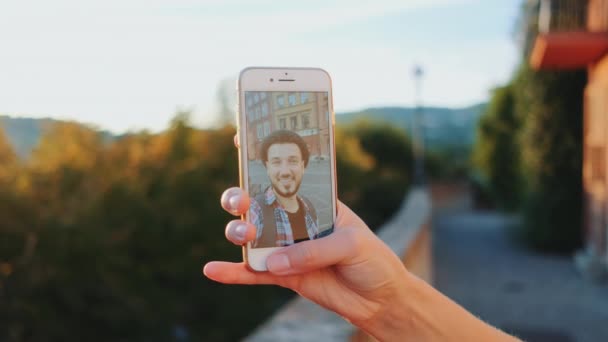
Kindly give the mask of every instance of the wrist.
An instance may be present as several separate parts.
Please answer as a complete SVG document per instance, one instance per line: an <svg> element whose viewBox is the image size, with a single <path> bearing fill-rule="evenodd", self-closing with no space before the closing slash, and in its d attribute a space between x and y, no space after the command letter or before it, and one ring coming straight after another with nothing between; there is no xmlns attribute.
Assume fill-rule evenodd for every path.
<svg viewBox="0 0 608 342"><path fill-rule="evenodd" d="M396 294L390 301L384 304L382 309L370 319L356 325L379 341L401 341L406 339L416 341L470 341L474 340L493 341L520 341L485 323L474 316L454 302L440 293L424 281L409 273L408 273L403 282L402 286L397 289Z"/></svg>
<svg viewBox="0 0 608 342"><path fill-rule="evenodd" d="M433 336L437 339L441 334L434 325L436 325L432 317L428 317L428 311L423 310L429 301L423 287L418 283L423 281L417 278L407 271L402 283L396 285L395 293L383 304L381 309L372 317L363 322L358 322L356 325L379 341L398 341L406 339L416 341L428 341Z"/></svg>

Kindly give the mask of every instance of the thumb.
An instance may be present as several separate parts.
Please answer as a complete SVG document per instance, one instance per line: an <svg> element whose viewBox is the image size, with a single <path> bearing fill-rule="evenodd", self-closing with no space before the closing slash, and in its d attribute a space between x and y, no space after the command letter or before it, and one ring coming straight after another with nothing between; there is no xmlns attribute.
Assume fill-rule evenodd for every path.
<svg viewBox="0 0 608 342"><path fill-rule="evenodd" d="M269 272L279 275L287 275L303 273L349 261L359 255L361 250L364 246L365 240L360 230L348 228L337 230L330 235L316 240L311 240L298 243L284 248L270 255L267 260L266 264Z"/></svg>

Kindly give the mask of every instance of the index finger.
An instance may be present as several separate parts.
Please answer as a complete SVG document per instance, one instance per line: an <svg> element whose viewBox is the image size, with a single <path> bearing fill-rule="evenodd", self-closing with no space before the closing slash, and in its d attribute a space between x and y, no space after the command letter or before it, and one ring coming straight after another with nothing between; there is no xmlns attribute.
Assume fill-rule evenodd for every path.
<svg viewBox="0 0 608 342"><path fill-rule="evenodd" d="M222 194L221 199L221 204L222 208L231 214L237 216L244 214L249 208L250 203L250 199L247 193L242 189L237 187L233 187L228 189Z"/></svg>

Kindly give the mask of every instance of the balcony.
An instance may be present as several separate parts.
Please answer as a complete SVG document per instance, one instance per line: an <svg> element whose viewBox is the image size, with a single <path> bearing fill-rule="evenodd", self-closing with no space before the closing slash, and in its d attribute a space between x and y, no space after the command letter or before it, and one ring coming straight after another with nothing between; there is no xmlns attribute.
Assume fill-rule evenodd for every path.
<svg viewBox="0 0 608 342"><path fill-rule="evenodd" d="M538 32L530 58L531 65L537 69L577 69L584 68L591 63L595 62L608 52L608 0L541 0L538 18Z"/></svg>

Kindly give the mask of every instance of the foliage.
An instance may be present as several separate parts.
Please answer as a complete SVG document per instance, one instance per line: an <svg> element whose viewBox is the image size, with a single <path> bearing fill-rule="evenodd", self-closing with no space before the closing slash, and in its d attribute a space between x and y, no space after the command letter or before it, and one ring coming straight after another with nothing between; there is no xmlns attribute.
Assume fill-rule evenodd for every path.
<svg viewBox="0 0 608 342"><path fill-rule="evenodd" d="M509 85L495 89L491 100L484 114L479 121L477 143L474 150L473 160L482 177L477 180L486 186L492 199L502 208L509 211L517 209L520 203L523 189L520 171L521 167L519 146L517 140L520 123L515 110L515 96L513 86Z"/></svg>
<svg viewBox="0 0 608 342"><path fill-rule="evenodd" d="M238 183L237 155L233 143L234 129L198 130L189 125L188 113L179 113L166 131L158 134L133 133L107 143L98 131L73 123L56 123L47 130L29 160L20 163L0 133L0 287L0 341L169 341L173 340L216 341L241 339L293 294L281 288L219 285L206 279L200 273L201 265L210 260L241 260L241 250L227 242L223 235L223 226L232 218L219 207L219 197L223 190ZM345 202L355 208L370 225L379 225L398 207L406 191L409 146L404 135L384 126L361 125L339 131L337 141L340 194Z"/></svg>
<svg viewBox="0 0 608 342"><path fill-rule="evenodd" d="M373 123L368 121L360 120L355 123L337 131L337 152L337 171L339 176L338 191L341 199L363 218L366 223L373 229L377 228L398 209L401 204L410 181L410 174L412 166L412 150L408 137L401 130L386 123Z"/></svg>
<svg viewBox="0 0 608 342"><path fill-rule="evenodd" d="M174 331L185 329L192 340L234 340L255 326L258 315L268 314L290 295L287 291L261 287L247 288L219 286L202 278L200 272L202 261L214 259L240 260L240 250L225 241L221 227L231 218L219 208L218 199L224 189L235 184L237 179L236 154L232 144L233 128L214 131L198 131L189 126L186 115L179 115L167 132L155 135L145 133L129 135L106 147L94 131L76 124L57 124L42 138L31 159L20 171L24 178L0 204L0 262L11 267L0 279L0 341L129 340L173 340ZM236 319L241 329L217 329Z"/></svg>
<svg viewBox="0 0 608 342"><path fill-rule="evenodd" d="M535 71L523 64L510 84L495 91L488 110L480 122L478 130L479 139L475 148L475 164L482 177L481 183L494 200L506 209L520 209L525 221L519 230L520 237L529 245L540 250L558 252L571 252L582 244L582 153L583 91L586 81L585 71L556 72Z"/></svg>
<svg viewBox="0 0 608 342"><path fill-rule="evenodd" d="M471 167L470 163L471 147L464 145L450 145L452 146L438 147L427 150L425 157L425 170L431 181L462 181L467 179Z"/></svg>
<svg viewBox="0 0 608 342"><path fill-rule="evenodd" d="M524 239L533 246L545 250L563 252L569 252L579 247L582 242L582 171L583 95L586 78L586 71L535 72L525 67L514 81L518 91L518 111L525 120L521 133L522 154L524 161L524 171L527 178L527 197L524 210L525 222L522 232Z"/></svg>
<svg viewBox="0 0 608 342"><path fill-rule="evenodd" d="M12 149L10 144L3 131L0 125L0 182L4 181L8 181L8 177L11 177L14 173L14 168L17 163L17 157Z"/></svg>
<svg viewBox="0 0 608 342"><path fill-rule="evenodd" d="M0 125L9 141L13 143L14 152L19 156L23 157L31 154L32 150L37 143L44 127L54 122L50 119L17 118L0 115ZM19 144L15 144L18 140Z"/></svg>

